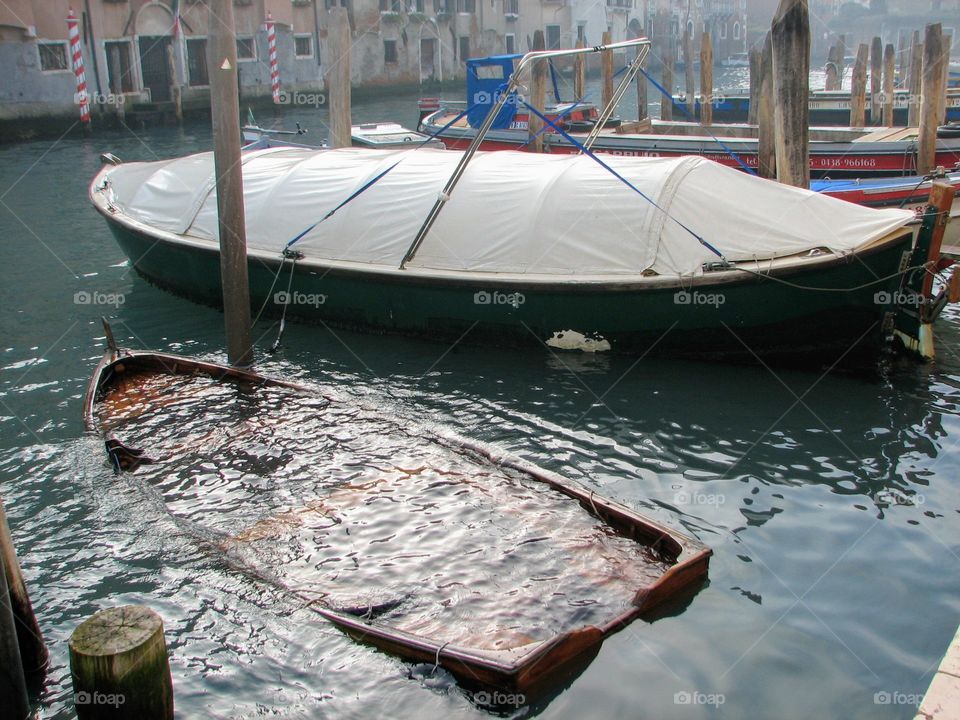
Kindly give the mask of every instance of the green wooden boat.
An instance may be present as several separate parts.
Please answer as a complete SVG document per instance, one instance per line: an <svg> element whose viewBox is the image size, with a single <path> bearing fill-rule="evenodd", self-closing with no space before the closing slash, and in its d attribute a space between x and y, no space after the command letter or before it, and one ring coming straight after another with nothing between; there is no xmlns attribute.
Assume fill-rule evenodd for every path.
<svg viewBox="0 0 960 720"><path fill-rule="evenodd" d="M700 158L662 159L611 158L607 162L647 199L624 185L586 157L558 157L509 152L479 153L411 259L404 260L443 183L463 154L450 151L311 150L277 147L243 155L252 311L312 322L498 345L541 345L590 351L690 353L704 355L800 354L875 350L884 337L884 322L904 278L903 260L914 244L911 212L870 209L750 177ZM93 181L89 195L135 269L151 282L188 298L217 306L221 297L212 153L171 160L106 166Z"/></svg>

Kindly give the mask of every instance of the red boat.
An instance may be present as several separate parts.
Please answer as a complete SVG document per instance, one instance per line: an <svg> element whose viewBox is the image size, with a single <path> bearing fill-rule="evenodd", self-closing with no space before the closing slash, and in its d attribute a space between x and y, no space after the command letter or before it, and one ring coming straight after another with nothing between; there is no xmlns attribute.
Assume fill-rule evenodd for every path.
<svg viewBox="0 0 960 720"><path fill-rule="evenodd" d="M555 93L555 103L547 107L545 115L564 132L559 132L548 126L543 135L544 152L576 154L597 123L604 122L590 146L593 152L630 156L663 157L698 155L726 165L745 169L758 167L758 144L755 127L743 125L711 125L708 130L694 122L666 122L660 121L622 122L600 118L595 107L585 103L561 103ZM916 175L918 163L918 128L863 129L824 127L810 129L810 165L813 178L869 178ZM450 149L466 149L476 135L484 117L495 104L520 55L505 55L467 60L468 111L442 107L422 118L420 128L424 133L435 135ZM521 97L510 97L502 106L479 148L484 150L521 149L528 145L528 114ZM937 165L951 169L960 163L960 137L940 137L937 141Z"/></svg>

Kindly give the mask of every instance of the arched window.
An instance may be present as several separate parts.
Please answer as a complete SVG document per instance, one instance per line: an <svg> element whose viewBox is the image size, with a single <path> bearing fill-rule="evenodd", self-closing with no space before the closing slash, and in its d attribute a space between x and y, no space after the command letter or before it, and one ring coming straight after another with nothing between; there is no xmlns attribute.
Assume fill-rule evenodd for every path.
<svg viewBox="0 0 960 720"><path fill-rule="evenodd" d="M741 27L739 22L735 22L733 29L733 35L734 39L740 39L740 35Z"/></svg>

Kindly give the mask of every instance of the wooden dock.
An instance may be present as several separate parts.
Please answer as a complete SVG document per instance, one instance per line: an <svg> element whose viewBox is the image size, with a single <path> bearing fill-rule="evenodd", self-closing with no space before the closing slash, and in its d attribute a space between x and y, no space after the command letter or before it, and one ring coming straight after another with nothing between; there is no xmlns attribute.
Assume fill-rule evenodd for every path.
<svg viewBox="0 0 960 720"><path fill-rule="evenodd" d="M960 627L956 633L931 683L916 715L914 720L960 720Z"/></svg>

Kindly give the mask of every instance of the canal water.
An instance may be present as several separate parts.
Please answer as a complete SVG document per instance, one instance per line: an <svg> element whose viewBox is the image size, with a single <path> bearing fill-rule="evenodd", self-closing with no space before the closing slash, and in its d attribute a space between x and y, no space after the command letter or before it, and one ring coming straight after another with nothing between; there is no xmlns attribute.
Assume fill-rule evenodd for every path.
<svg viewBox="0 0 960 720"><path fill-rule="evenodd" d="M910 718L960 620L960 457L960 313L949 307L938 325L938 360L928 365L903 364L868 373L798 370L473 347L291 325L278 355L259 355L259 369L274 376L309 380L395 414L438 425L512 451L702 540L714 549L709 582L689 606L651 624L639 621L609 639L584 673L544 702L508 714L549 718ZM448 677L356 644L270 585L238 573L177 522L151 484L110 470L101 444L84 433L80 416L83 391L104 344L98 317L108 315L122 344L223 359L222 314L157 290L135 274L85 197L103 150L127 160L161 158L211 148L211 132L200 122L177 128L138 129L0 146L0 489L53 663L39 706L45 718L74 716L66 640L80 621L103 607L145 603L164 617L180 717L366 717L481 718L490 715ZM415 122L415 96L356 102L355 119ZM315 139L323 135L323 111L297 107L275 121L289 128L299 120ZM269 346L278 330L271 320L255 327L260 351Z"/></svg>

